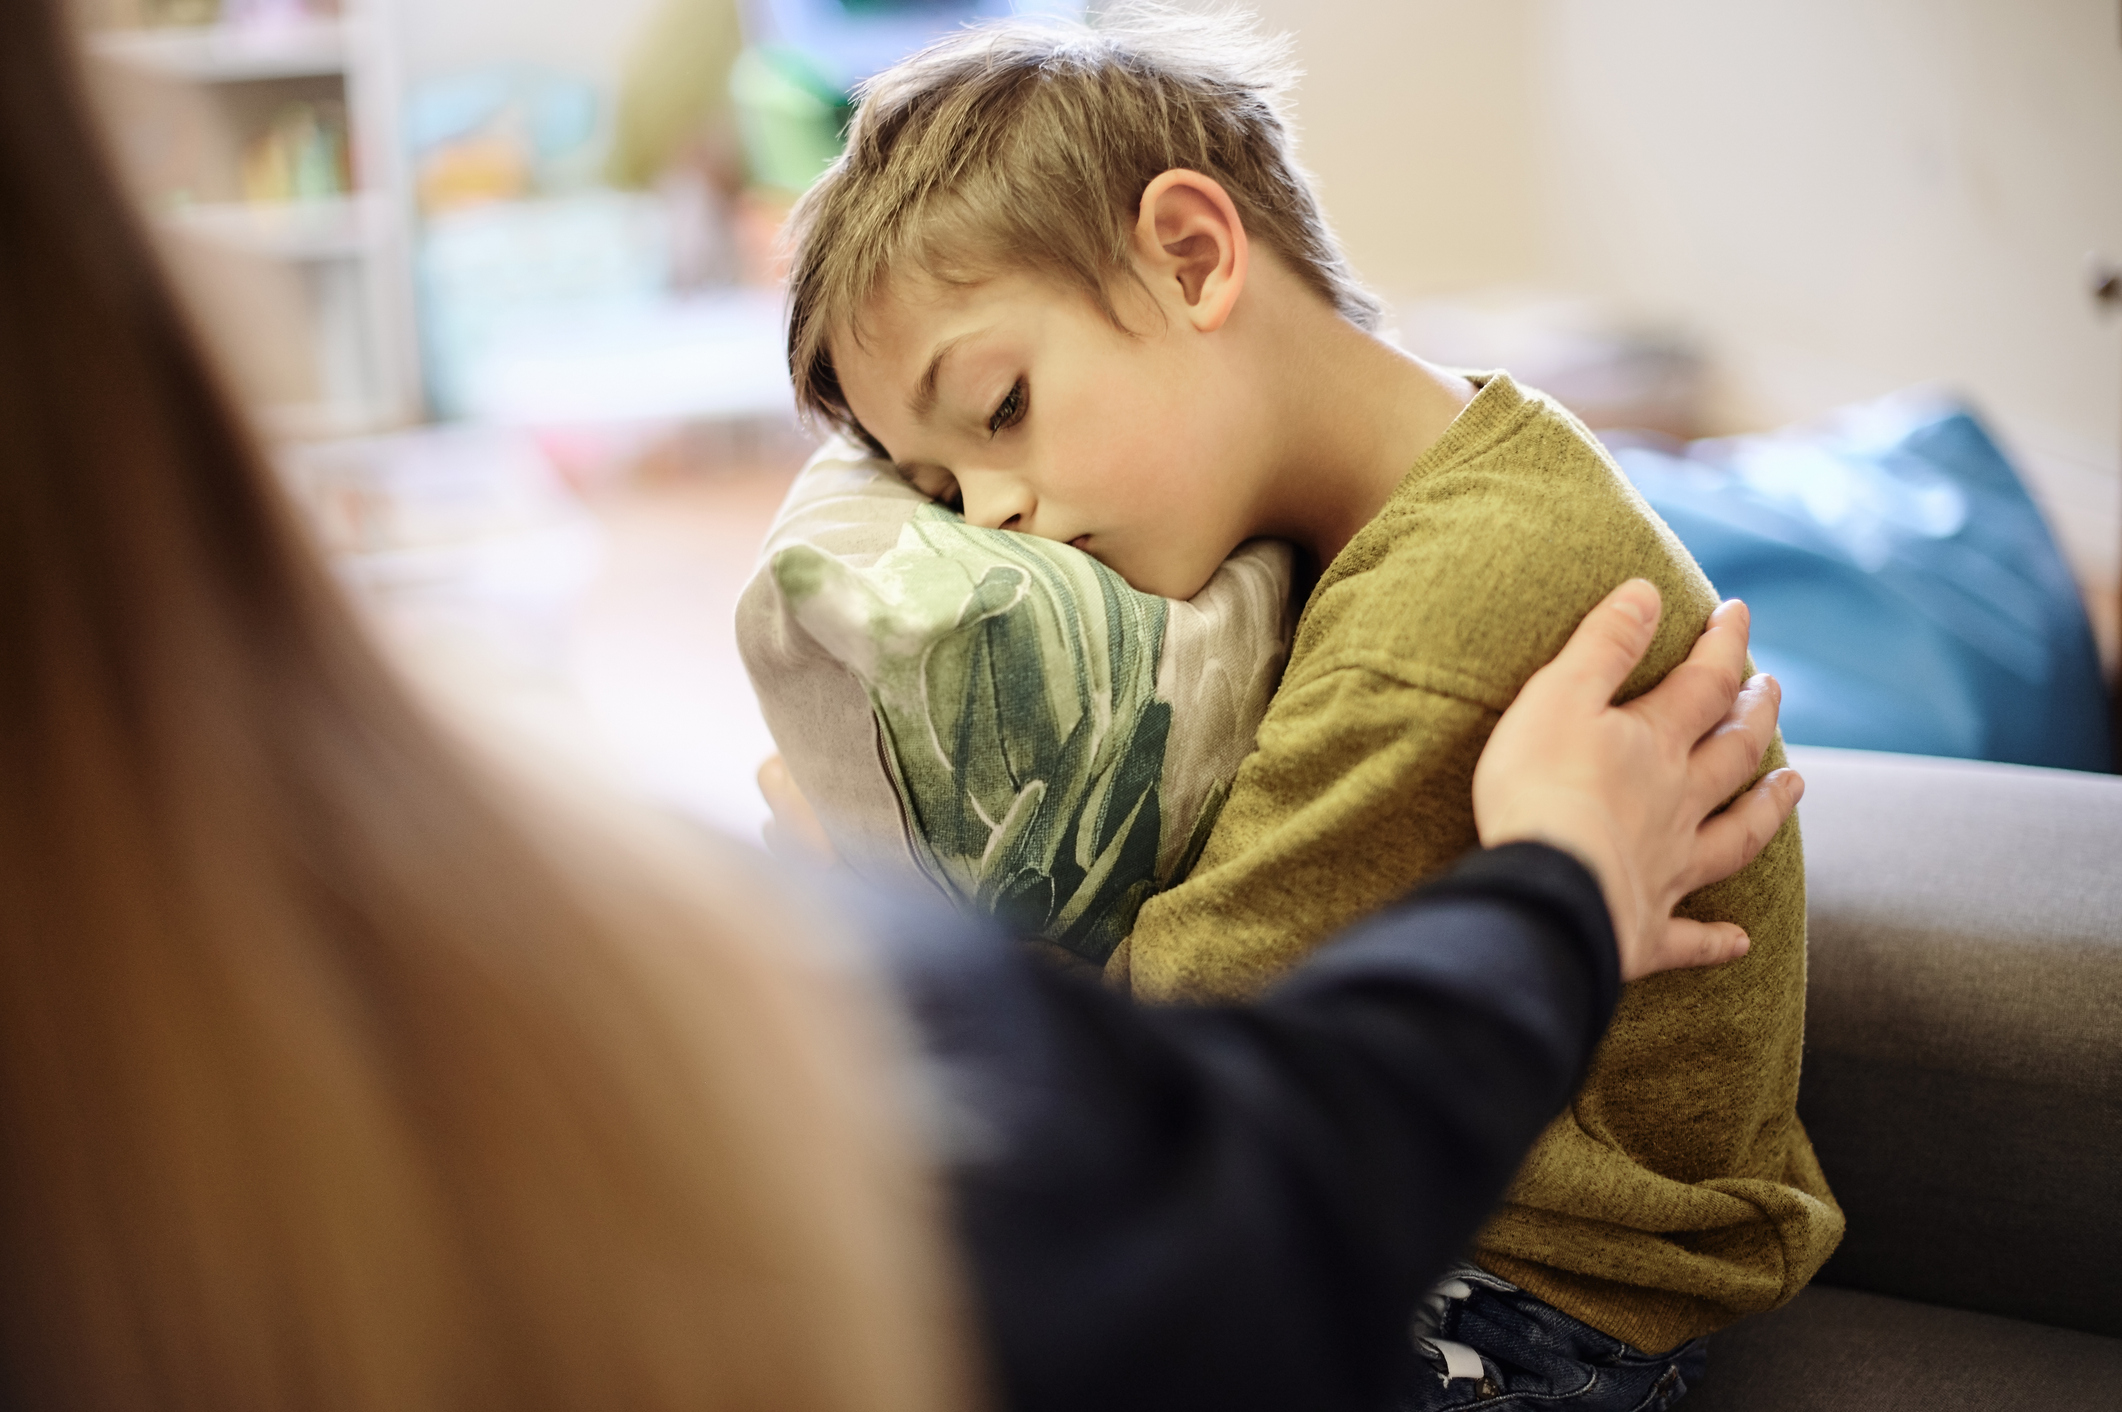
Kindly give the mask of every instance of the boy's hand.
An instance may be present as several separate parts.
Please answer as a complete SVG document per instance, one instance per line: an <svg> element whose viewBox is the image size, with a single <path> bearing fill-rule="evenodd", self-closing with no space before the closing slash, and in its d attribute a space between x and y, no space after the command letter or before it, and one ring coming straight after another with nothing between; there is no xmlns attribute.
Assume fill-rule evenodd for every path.
<svg viewBox="0 0 2122 1412"><path fill-rule="evenodd" d="M774 817L763 829L764 840L771 851L783 857L811 863L834 864L837 860L833 845L807 799L796 786L782 758L777 754L767 758L757 771L757 783Z"/></svg>
<svg viewBox="0 0 2122 1412"><path fill-rule="evenodd" d="M1684 895L1738 871L1764 848L1802 795L1803 781L1793 769L1777 769L1714 818L1708 816L1750 779L1774 734L1781 690L1772 677L1743 678L1749 616L1737 599L1720 605L1687 660L1654 689L1620 708L1610 700L1650 646L1662 610L1656 586L1637 578L1618 587L1589 614L1554 660L1530 678L1491 736L1473 775L1473 802L1479 836L1485 846L1532 839L1562 848L1585 862L1599 880L1613 916L1624 981L1672 968L1721 963L1745 954L1749 940L1738 925L1673 919L1671 910Z"/></svg>

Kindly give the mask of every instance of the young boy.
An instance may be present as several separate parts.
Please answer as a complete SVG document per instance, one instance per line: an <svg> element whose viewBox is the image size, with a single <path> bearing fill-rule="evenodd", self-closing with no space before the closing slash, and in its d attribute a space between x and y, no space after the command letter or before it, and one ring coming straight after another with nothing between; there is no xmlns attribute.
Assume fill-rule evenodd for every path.
<svg viewBox="0 0 2122 1412"><path fill-rule="evenodd" d="M1280 536L1309 552L1319 569L1282 685L1195 870L1145 907L1108 973L1147 999L1235 997L1256 991L1311 947L1475 847L1470 772L1502 708L1609 588L1635 574L1658 584L1669 613L1629 695L1678 665L1716 603L1708 581L1574 418L1500 373L1468 377L1429 366L1373 336L1380 308L1356 283L1294 158L1278 104L1288 80L1279 51L1229 23L1159 16L1093 31L1008 26L965 32L881 75L863 95L845 154L796 212L790 355L801 403L890 456L912 483L981 524L1075 544L1145 591L1189 598L1246 538ZM1581 1094L1543 1137L1464 1268L1440 1287L1424 1331L1433 1369L1409 1405L1446 1407L1517 1391L1583 1408L1666 1405L1700 1371L1702 1335L1794 1296L1840 1239L1841 1221L1795 1113L1804 1001L1804 886L1794 820L1750 867L1683 905L1711 947L1748 932L1752 951L1732 966L1672 973L1632 986Z"/></svg>

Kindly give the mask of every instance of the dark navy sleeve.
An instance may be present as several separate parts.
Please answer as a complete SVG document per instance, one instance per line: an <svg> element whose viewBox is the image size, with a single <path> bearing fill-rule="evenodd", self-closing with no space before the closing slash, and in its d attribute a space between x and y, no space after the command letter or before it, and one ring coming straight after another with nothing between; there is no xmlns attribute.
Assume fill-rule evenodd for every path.
<svg viewBox="0 0 2122 1412"><path fill-rule="evenodd" d="M1407 1325L1416 1302L1492 1209L1535 1137L1577 1087L1621 989L1610 921L1594 879L1568 855L1535 844L1475 853L1445 877L1329 944L1262 999L1245 1006L1142 1006L958 919L880 909L871 914L926 1047L962 1239L1000 1401L1015 1412L1376 1408L1409 1369Z"/></svg>

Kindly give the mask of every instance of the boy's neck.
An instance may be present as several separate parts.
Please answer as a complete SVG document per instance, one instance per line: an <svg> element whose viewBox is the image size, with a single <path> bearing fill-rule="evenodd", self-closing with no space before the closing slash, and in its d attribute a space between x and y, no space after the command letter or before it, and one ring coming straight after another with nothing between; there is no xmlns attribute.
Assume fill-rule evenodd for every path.
<svg viewBox="0 0 2122 1412"><path fill-rule="evenodd" d="M1261 533L1291 540L1311 552L1323 569L1385 505L1404 477L1472 399L1476 389L1463 378L1442 372L1348 323L1308 289L1277 290L1275 316L1260 322L1261 386L1270 389L1272 466L1262 505Z"/></svg>

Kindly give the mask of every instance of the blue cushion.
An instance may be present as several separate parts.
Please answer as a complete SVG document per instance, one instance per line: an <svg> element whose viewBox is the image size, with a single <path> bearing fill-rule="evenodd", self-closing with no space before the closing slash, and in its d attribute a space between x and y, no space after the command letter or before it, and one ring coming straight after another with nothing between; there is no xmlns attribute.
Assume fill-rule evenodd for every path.
<svg viewBox="0 0 2122 1412"><path fill-rule="evenodd" d="M1968 407L1933 397L1906 394L1848 412L1827 427L1661 448L1624 441L1613 448L1626 473L1699 561L1721 593L1746 599L1753 612L1753 655L1785 687L1782 728L1792 742L2106 771L2111 761L2106 697L2084 604L2038 510L2008 460Z"/></svg>

